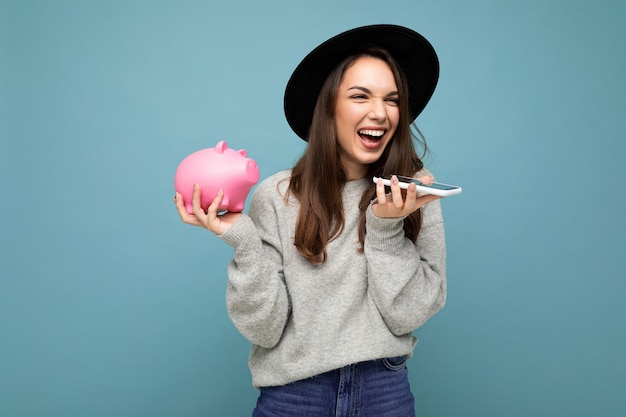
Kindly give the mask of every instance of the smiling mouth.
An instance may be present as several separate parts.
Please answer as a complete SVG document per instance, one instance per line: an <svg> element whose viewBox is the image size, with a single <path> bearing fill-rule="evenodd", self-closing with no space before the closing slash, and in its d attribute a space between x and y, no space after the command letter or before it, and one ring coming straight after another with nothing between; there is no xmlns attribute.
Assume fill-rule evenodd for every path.
<svg viewBox="0 0 626 417"><path fill-rule="evenodd" d="M385 134L386 130L363 129L362 129L357 131L358 134L361 139L367 142L374 143L376 143L380 141Z"/></svg>

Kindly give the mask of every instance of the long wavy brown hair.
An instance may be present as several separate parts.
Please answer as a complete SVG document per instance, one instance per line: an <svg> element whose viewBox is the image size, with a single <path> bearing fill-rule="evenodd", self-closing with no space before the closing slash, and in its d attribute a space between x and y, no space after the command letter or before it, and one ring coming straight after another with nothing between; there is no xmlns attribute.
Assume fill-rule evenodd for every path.
<svg viewBox="0 0 626 417"><path fill-rule="evenodd" d="M334 119L335 105L339 87L345 72L358 58L366 56L380 59L388 64L394 76L398 91L400 117L396 132L378 161L369 165L367 177L395 175L412 176L424 166L415 149L414 140L419 140L426 154L427 148L423 136L417 138L412 134L409 112L408 90L406 77L393 58L386 50L379 48L370 48L358 54L348 57L335 68L327 78L319 94L309 131L307 148L292 170L287 196L291 193L298 198L300 205L295 234L295 245L300 253L310 261L317 264L325 262L328 256L326 249L329 242L341 234L344 228L345 220L341 193L346 181L346 173L340 161L340 147L337 140ZM376 185L372 182L362 195L359 207L361 212L358 235L362 252L366 233L365 212L371 202L376 196ZM421 226L421 210L417 210L404 219L404 234L415 243Z"/></svg>

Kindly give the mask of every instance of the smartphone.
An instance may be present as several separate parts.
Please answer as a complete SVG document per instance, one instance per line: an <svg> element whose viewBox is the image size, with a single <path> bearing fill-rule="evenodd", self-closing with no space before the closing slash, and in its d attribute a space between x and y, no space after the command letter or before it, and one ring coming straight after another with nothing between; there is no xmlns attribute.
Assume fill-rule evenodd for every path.
<svg viewBox="0 0 626 417"><path fill-rule="evenodd" d="M420 182L418 179L409 177L398 176L399 184L400 188L404 189L408 188L409 184L412 183L416 184L417 191L421 194L430 194L445 197L459 194L463 191L460 186L445 184L434 182L428 184ZM383 184L390 187L390 178L386 176L383 180ZM373 177L373 182L377 183L379 178L377 177Z"/></svg>

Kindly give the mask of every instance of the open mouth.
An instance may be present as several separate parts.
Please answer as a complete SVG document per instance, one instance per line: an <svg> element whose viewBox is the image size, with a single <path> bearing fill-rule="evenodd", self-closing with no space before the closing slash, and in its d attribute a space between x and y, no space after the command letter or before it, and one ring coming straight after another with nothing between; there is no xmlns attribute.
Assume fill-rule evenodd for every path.
<svg viewBox="0 0 626 417"><path fill-rule="evenodd" d="M367 144L378 144L386 132L386 130L382 129L362 129L357 131L360 138Z"/></svg>

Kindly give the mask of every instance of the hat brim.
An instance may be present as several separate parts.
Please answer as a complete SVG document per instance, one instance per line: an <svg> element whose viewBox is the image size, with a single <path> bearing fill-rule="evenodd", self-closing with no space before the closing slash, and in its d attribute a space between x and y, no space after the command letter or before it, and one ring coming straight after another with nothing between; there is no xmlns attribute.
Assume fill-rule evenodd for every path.
<svg viewBox="0 0 626 417"><path fill-rule="evenodd" d="M395 25L370 25L349 30L333 37L318 46L303 59L294 71L287 84L284 99L284 112L289 125L300 138L307 140L314 110L318 96L324 82L332 70L347 57L361 52L371 47L380 47L386 49L395 59L407 78L409 93L409 114L411 123L422 112L434 92L439 76L439 61L432 45L420 34L410 29Z"/></svg>

